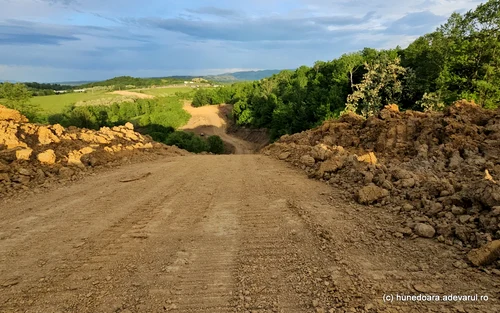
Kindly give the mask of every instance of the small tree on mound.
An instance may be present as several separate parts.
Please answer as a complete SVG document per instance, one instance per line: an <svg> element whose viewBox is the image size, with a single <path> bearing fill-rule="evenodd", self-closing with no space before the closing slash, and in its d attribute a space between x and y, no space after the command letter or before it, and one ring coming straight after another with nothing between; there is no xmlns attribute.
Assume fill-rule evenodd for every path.
<svg viewBox="0 0 500 313"><path fill-rule="evenodd" d="M354 85L355 91L348 96L346 106L345 112L361 113L365 117L370 116L376 113L385 105L397 102L399 96L403 90L401 81L401 77L406 73L406 69L400 66L400 58L391 59L384 57L372 63L365 63L365 68L367 72L364 74L362 82Z"/></svg>

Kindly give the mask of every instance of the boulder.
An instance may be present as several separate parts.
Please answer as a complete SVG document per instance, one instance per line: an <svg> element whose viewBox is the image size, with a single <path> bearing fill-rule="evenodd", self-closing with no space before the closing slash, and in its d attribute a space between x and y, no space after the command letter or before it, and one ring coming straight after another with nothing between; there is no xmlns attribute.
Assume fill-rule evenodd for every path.
<svg viewBox="0 0 500 313"><path fill-rule="evenodd" d="M377 159L375 153L371 152L368 153L363 155L357 158L359 162L364 162L370 164L377 164Z"/></svg>
<svg viewBox="0 0 500 313"><path fill-rule="evenodd" d="M467 257L470 262L476 266L482 266L487 265L492 263L500 257L500 240L495 240L485 245L478 249L473 250L468 253Z"/></svg>
<svg viewBox="0 0 500 313"><path fill-rule="evenodd" d="M54 150L50 149L38 154L37 158L41 163L50 165L55 163L56 159L56 156Z"/></svg>
<svg viewBox="0 0 500 313"><path fill-rule="evenodd" d="M0 146L6 146L7 149L11 149L19 147L25 148L29 146L24 142L20 141L17 135L18 129L18 125L11 121L0 121Z"/></svg>
<svg viewBox="0 0 500 313"><path fill-rule="evenodd" d="M61 167L58 171L59 176L62 178L71 178L75 173L72 169L65 167Z"/></svg>
<svg viewBox="0 0 500 313"><path fill-rule="evenodd" d="M61 141L60 140L48 127L44 126L40 126L38 129L38 139L40 143L40 144L45 145L52 143L58 143Z"/></svg>
<svg viewBox="0 0 500 313"><path fill-rule="evenodd" d="M279 154L278 158L281 160L285 160L292 154L289 152L283 152Z"/></svg>
<svg viewBox="0 0 500 313"><path fill-rule="evenodd" d="M327 173L333 173L337 171L343 167L345 163L345 157L340 156L336 156L329 159L328 160L321 163L318 174L319 174L319 177L323 177Z"/></svg>
<svg viewBox="0 0 500 313"><path fill-rule="evenodd" d="M58 137L62 136L63 133L65 129L59 124L55 124L51 126L50 127L50 128Z"/></svg>
<svg viewBox="0 0 500 313"><path fill-rule="evenodd" d="M328 146L324 144L320 144L313 147L312 152L312 157L316 160L323 161L331 157L333 153L328 147Z"/></svg>
<svg viewBox="0 0 500 313"><path fill-rule="evenodd" d="M434 237L435 233L436 233L435 229L431 226L427 224L421 223L417 223L414 228L414 231L418 236L426 238L430 238Z"/></svg>
<svg viewBox="0 0 500 313"><path fill-rule="evenodd" d="M134 125L132 123L128 122L124 125L127 129L132 130L134 130Z"/></svg>
<svg viewBox="0 0 500 313"><path fill-rule="evenodd" d="M125 132L124 131L125 139L136 141L138 141L140 139L138 135L134 132L129 130Z"/></svg>
<svg viewBox="0 0 500 313"><path fill-rule="evenodd" d="M33 151L31 148L25 148L27 149L16 150L16 159L19 160L29 160Z"/></svg>
<svg viewBox="0 0 500 313"><path fill-rule="evenodd" d="M84 166L80 158L84 155L89 154L95 151L92 147L86 147L79 150L75 150L71 151L68 155L68 162L67 160L68 165L72 165L82 167Z"/></svg>
<svg viewBox="0 0 500 313"><path fill-rule="evenodd" d="M308 166L314 166L315 162L315 160L312 156L308 155L304 155L300 158L300 162L305 165Z"/></svg>
<svg viewBox="0 0 500 313"><path fill-rule="evenodd" d="M358 191L358 202L362 204L370 204L378 201L385 197L389 196L389 191L385 189L379 187L374 184L369 185L362 188Z"/></svg>
<svg viewBox="0 0 500 313"><path fill-rule="evenodd" d="M34 174L35 173L31 170L26 168L20 168L18 171L19 174L26 176L30 176Z"/></svg>

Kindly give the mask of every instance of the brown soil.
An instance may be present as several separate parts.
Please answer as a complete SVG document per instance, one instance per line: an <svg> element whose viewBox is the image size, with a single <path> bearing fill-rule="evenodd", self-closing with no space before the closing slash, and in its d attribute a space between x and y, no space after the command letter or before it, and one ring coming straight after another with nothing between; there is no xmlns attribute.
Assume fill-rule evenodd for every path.
<svg viewBox="0 0 500 313"><path fill-rule="evenodd" d="M311 177L317 178L334 186L351 190L353 199L365 204L382 205L405 217L400 227L410 229L404 236L434 237L440 242L468 250L482 246L500 237L500 111L485 110L472 103L460 101L446 109L443 113L400 112L395 104L387 107L378 114L367 119L352 114L343 116L338 120L328 121L318 128L298 134L283 137L274 144L265 148L263 152L303 168ZM491 266L500 268L500 261Z"/></svg>
<svg viewBox="0 0 500 313"><path fill-rule="evenodd" d="M47 186L57 182L61 179L67 179L76 180L87 172L102 167L108 167L128 163L132 161L149 160L159 156L190 154L186 151L154 142L148 136L144 136L134 131L134 126L130 123L112 128L104 127L99 130L80 129L73 127L65 128L60 125L41 125L29 123L27 119L15 110L10 110L0 106L0 196L6 196L21 192L25 192L41 186Z"/></svg>
<svg viewBox="0 0 500 313"><path fill-rule="evenodd" d="M1 202L0 221L0 312L334 312L499 312L500 278L466 266L458 268L463 252L427 239L400 239L393 236L395 230L393 214L382 208L361 206L349 200L347 194L310 179L284 163L258 155L206 156L197 155L164 159L126 166L85 178L79 182L55 189ZM383 303L383 294L488 295L490 300L481 302L404 302ZM132 176L140 179L127 182Z"/></svg>
<svg viewBox="0 0 500 313"><path fill-rule="evenodd" d="M500 312L500 272L495 265L479 268L470 266L465 257L468 251L459 245L448 245L415 235L404 226L409 216L390 209L397 207L386 199L380 200L389 191L373 184L360 195L363 202L376 204L360 205L352 198L350 181L356 182L360 164L382 162L390 164L383 153L365 155L358 160L350 151L345 159L335 157L343 154L338 146L311 148L311 141L320 146L324 134L335 135L337 123L329 122L327 127L284 138L264 151L302 166L311 177L321 170L339 181L335 188L311 179L295 167L263 155L192 155L170 147L145 150L166 151L165 155L149 159L144 149L128 150L137 153L142 162L132 164L115 159L121 166L94 172L85 170L86 177L50 174L43 185L31 186L0 200L0 312L119 312L126 313L159 312L317 312L461 312ZM251 146L225 134L224 120L210 106L199 109L191 108L194 132L201 129L231 140L240 153L251 152ZM36 153L41 141L56 140L46 130L23 138L22 131L11 132L24 119L9 111L3 141L9 145L28 144ZM423 295L442 296L478 296L477 301L399 301L397 296ZM86 133L82 140L93 140L109 131L91 133L50 126L49 130L58 138ZM135 137L146 142L128 126L114 130L124 133L123 146ZM0 171L19 171L15 161L0 164ZM431 218L423 220L419 228L424 235L432 223ZM43 173L62 167L57 163L44 165ZM369 140L363 139L354 149L362 149ZM338 160L345 160L345 166L340 170ZM93 157L99 161L106 155L102 153ZM46 144L59 151L56 142ZM84 160L84 169L94 168ZM348 118L341 123L358 123ZM24 186L18 178L12 183ZM34 166L37 161L23 160ZM409 174L398 170L400 177ZM23 171L15 175L29 176ZM330 171L336 167L339 175Z"/></svg>
<svg viewBox="0 0 500 313"><path fill-rule="evenodd" d="M226 143L234 147L234 154L244 154L255 153L259 146L257 144L238 138L227 133L227 122L225 112L226 112L225 105L220 105L216 106L214 105L204 106L196 108L192 106L190 101L184 101L184 110L191 114L191 118L187 124L181 128L186 131L190 131L199 135L203 134L208 136L213 135L218 135Z"/></svg>

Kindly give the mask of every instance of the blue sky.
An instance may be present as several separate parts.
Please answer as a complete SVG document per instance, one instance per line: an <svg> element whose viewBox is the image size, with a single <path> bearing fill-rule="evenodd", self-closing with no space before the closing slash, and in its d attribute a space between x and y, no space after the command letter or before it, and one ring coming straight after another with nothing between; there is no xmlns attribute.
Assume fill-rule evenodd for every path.
<svg viewBox="0 0 500 313"><path fill-rule="evenodd" d="M367 47L380 48L405 47L418 36L434 30L454 11L463 12L474 8L483 1L473 0L264 0L239 1L181 0L0 0L0 79L22 81L37 81L44 82L104 79L122 75L145 77L177 75L203 75L245 70L295 68L301 65L311 65L318 60L330 60L343 54Z"/></svg>

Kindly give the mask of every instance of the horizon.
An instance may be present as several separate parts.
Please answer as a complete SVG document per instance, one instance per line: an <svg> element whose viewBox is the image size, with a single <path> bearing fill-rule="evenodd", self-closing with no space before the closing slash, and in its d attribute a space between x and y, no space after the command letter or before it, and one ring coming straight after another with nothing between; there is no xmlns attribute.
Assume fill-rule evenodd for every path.
<svg viewBox="0 0 500 313"><path fill-rule="evenodd" d="M148 77L187 76L204 76L256 70L297 68L303 65L311 66L317 60L328 61L346 53L360 50L366 47L381 49L393 48L399 45L403 48L420 36L432 31L445 22L453 12L465 12L486 1L470 0L422 0L415 3L404 3L393 1L342 0L333 2L324 0L276 0L237 4L227 0L213 1L188 0L181 3L155 0L147 4L132 0L87 1L71 0L0 0L1 9L0 16L0 79L10 81L62 82L81 81L98 81L120 76Z"/></svg>
<svg viewBox="0 0 500 313"><path fill-rule="evenodd" d="M4 82L19 83L31 83L35 82L38 83L57 84L70 83L91 82L95 82L104 81L119 77L130 77L143 79L154 78L161 78L184 77L192 77L194 78L199 77L201 78L206 77L227 75L231 75L239 73L259 72L268 71L275 71L294 70L292 69L258 69L256 70L239 71L233 72L228 72L216 74L206 75L184 75L180 74L178 75L160 76L148 77L144 76L140 77L128 75L115 76L102 79L84 80L59 81L21 81L4 79L0 76L0 83Z"/></svg>

